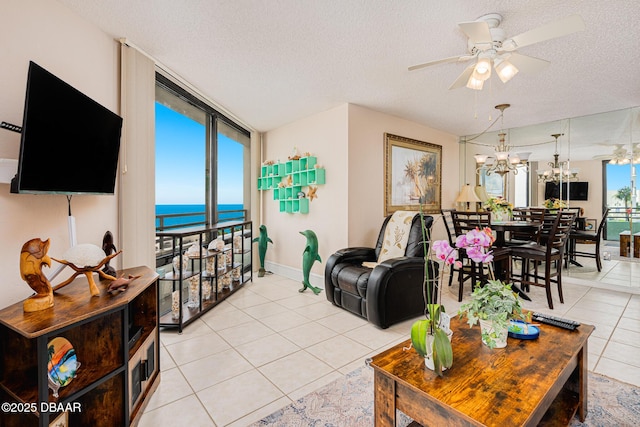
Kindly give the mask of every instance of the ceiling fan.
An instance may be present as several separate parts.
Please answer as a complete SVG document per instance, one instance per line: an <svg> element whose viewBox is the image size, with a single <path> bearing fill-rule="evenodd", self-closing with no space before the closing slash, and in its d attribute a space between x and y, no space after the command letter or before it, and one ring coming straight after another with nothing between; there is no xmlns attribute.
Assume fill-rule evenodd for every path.
<svg viewBox="0 0 640 427"><path fill-rule="evenodd" d="M613 144L614 148L611 154L593 156L593 160L609 160L609 164L619 164L640 163L640 143L635 143L632 148L632 152L629 152L625 146L627 144Z"/></svg>
<svg viewBox="0 0 640 427"><path fill-rule="evenodd" d="M466 86L472 89L481 90L485 81L491 76L492 65L501 80L504 84L520 71L527 72L536 72L549 65L549 61L517 53L517 49L533 44L571 34L585 29L585 23L579 15L573 15L544 25L507 39L504 29L498 27L502 21L502 16L496 12L481 16L475 21L458 23L459 27L468 36L468 53L461 55L440 59L409 67L409 71L420 69L434 65L451 62L464 62L475 59L474 63L468 66L451 85L448 89L454 89Z"/></svg>

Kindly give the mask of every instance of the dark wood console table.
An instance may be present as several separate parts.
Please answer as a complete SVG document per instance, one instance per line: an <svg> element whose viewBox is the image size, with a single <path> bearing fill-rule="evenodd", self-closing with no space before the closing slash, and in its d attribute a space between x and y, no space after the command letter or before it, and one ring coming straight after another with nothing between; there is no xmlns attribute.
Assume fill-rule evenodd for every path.
<svg viewBox="0 0 640 427"><path fill-rule="evenodd" d="M4 404L5 411L0 412L0 427L46 427L56 425L83 426L123 426L136 425L160 380L159 356L160 346L158 320L158 273L143 265L117 272L117 276L140 276L132 281L126 291L113 294L107 293L108 279L97 282L101 294L92 298L85 275L54 293L54 306L48 309L29 313L23 312L23 303L19 302L0 310L0 399ZM52 368L64 359L51 353L53 339L62 339L72 346L79 365L76 376L61 387L56 395L48 384L53 379L60 379ZM66 357L71 354L68 347Z"/></svg>
<svg viewBox="0 0 640 427"><path fill-rule="evenodd" d="M441 378L424 366L424 360L413 350L402 350L410 345L410 340L395 346L374 357L370 365L374 368L375 426L395 426L397 408L422 425L473 426L508 425L512 426L567 425L575 414L583 421L587 414L587 340L595 327L583 324L574 332L547 325L540 326L540 337L535 340L520 340L509 338L507 348L491 350L481 342L479 325L471 328L462 320L455 318L450 322L454 332L452 342L454 357L454 364Z"/></svg>

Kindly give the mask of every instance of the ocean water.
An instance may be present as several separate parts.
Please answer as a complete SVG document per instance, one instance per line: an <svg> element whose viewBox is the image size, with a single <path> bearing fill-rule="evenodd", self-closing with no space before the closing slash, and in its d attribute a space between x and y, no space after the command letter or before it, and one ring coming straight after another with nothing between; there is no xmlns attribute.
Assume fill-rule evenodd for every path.
<svg viewBox="0 0 640 427"><path fill-rule="evenodd" d="M156 215L190 213L194 213L194 215L183 216L174 218L166 218L164 222L165 227L168 226L173 226L197 222L205 222L205 204L177 204L175 205L155 205L155 211ZM218 204L218 211L235 210L243 209L243 204ZM235 212L226 214L222 212L219 216L220 221L224 221L226 218L233 217L237 217L239 213ZM157 217L155 223L156 228L159 227L159 220Z"/></svg>

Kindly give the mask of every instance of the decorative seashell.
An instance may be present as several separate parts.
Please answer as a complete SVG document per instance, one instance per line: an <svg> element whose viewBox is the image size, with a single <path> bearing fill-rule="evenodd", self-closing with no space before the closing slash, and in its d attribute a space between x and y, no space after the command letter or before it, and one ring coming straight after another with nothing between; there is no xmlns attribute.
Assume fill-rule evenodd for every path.
<svg viewBox="0 0 640 427"><path fill-rule="evenodd" d="M209 300L211 296L211 283L207 280L202 282L202 296L203 300Z"/></svg>
<svg viewBox="0 0 640 427"><path fill-rule="evenodd" d="M206 272L210 275L214 275L215 273L215 265L214 258L210 257L211 258L207 258L206 265Z"/></svg>
<svg viewBox="0 0 640 427"><path fill-rule="evenodd" d="M68 262L73 264L78 267L91 267L99 265L103 261L107 254L98 246L91 244L78 244L68 249L63 255L63 259Z"/></svg>
<svg viewBox="0 0 640 427"><path fill-rule="evenodd" d="M187 256L192 257L190 258L198 257L200 254L200 250L198 245L194 243L193 245L188 248L187 252Z"/></svg>
<svg viewBox="0 0 640 427"><path fill-rule="evenodd" d="M177 275L180 271L180 256L177 256L173 258L173 263L174 271ZM188 257L182 257L182 269L183 271L187 271L189 262L187 258Z"/></svg>
<svg viewBox="0 0 640 427"><path fill-rule="evenodd" d="M223 288L229 288L231 284L231 279L229 274L226 274L221 277L221 284Z"/></svg>
<svg viewBox="0 0 640 427"><path fill-rule="evenodd" d="M180 292L181 291L177 290L172 292L172 318L174 319L178 319L179 315L179 311L180 303L179 298L180 300Z"/></svg>
<svg viewBox="0 0 640 427"><path fill-rule="evenodd" d="M239 251L241 250L242 242L242 236L238 235L235 235L233 239L233 246L235 251Z"/></svg>
<svg viewBox="0 0 640 427"><path fill-rule="evenodd" d="M225 270L226 268L226 257L224 254L220 254L217 256L218 260L218 270Z"/></svg>

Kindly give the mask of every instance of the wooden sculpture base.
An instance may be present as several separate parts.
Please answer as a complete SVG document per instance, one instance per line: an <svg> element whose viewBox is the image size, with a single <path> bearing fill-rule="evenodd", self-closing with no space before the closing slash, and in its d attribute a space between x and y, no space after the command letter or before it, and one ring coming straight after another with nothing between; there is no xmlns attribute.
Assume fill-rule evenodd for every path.
<svg viewBox="0 0 640 427"><path fill-rule="evenodd" d="M23 304L23 308L24 312L34 312L47 309L53 307L54 304L53 293L49 294L39 295L34 295L26 299Z"/></svg>

